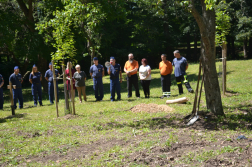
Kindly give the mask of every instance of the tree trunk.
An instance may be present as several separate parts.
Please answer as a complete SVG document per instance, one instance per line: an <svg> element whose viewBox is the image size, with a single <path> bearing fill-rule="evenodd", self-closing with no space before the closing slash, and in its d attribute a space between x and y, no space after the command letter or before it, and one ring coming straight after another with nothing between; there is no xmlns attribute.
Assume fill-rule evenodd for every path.
<svg viewBox="0 0 252 167"><path fill-rule="evenodd" d="M248 58L252 58L252 37L250 37L249 42L249 51L248 49L249 53L248 54Z"/></svg>
<svg viewBox="0 0 252 167"><path fill-rule="evenodd" d="M202 15L200 15L194 4L194 0L190 0L191 2L192 14L196 20L198 24L200 30L202 41L203 48L204 50L202 54L202 62L204 70L204 82L206 101L208 108L216 115L224 115L222 104L220 89L218 79L215 62L215 11L213 10L206 10L206 5L203 0L201 0Z"/></svg>
<svg viewBox="0 0 252 167"><path fill-rule="evenodd" d="M243 42L243 49L244 55L244 59L247 59L248 58L247 51L247 38L245 38Z"/></svg>

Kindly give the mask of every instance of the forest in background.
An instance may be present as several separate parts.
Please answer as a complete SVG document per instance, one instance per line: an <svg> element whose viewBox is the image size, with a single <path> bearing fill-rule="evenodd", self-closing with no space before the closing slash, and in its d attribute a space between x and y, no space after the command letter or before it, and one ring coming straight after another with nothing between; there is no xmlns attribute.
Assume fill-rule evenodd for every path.
<svg viewBox="0 0 252 167"><path fill-rule="evenodd" d="M1 0L0 5L0 72L6 81L13 70L14 65L18 65L22 74L31 70L32 64L36 64L43 75L48 68L48 64L51 59L51 55L57 51L57 45L61 45L52 37L56 32L52 20L56 17L64 17L62 22L57 23L60 25L70 22L75 22L79 24L69 24L68 28L71 29L71 34L66 34L61 40L68 40L69 39L74 41L74 48L73 56L65 56L66 61L70 60L81 65L82 69L87 73L91 64L91 56L98 56L101 64L109 60L110 55L116 57L117 62L123 66L129 53L133 53L136 60L140 61L142 58L146 58L152 68L157 68L160 61L160 55L163 53L167 54L170 61L173 59L173 50L179 49L182 55L186 57L189 62L198 62L200 54L200 34L198 26L194 18L178 0L165 0L161 1L143 0L111 0L107 1L101 0L86 0L80 1L88 6L83 15L78 15L72 16L70 12L74 13L73 9L79 5L72 2L67 2L59 0ZM231 26L229 32L226 36L228 51L228 60L252 58L252 0L228 0L225 8L230 18ZM216 57L221 58L221 47L216 45ZM65 11L61 16L54 11ZM66 5L75 7L65 10ZM47 85L44 79L44 86Z"/></svg>

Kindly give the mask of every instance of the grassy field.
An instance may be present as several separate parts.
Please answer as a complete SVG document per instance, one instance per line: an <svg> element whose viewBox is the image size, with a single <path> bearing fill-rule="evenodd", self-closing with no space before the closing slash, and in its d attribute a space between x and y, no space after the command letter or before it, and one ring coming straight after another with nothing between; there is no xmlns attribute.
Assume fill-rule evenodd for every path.
<svg viewBox="0 0 252 167"><path fill-rule="evenodd" d="M194 125L187 127L182 119L192 111L194 95L187 92L184 87L184 95L178 95L178 89L173 75L172 88L172 99L186 96L190 101L186 104L173 104L168 106L175 108L173 112L164 112L148 113L144 112L134 113L129 110L133 107L141 103L165 104L166 99L160 99L161 93L160 75L158 69L152 70L151 99L145 99L141 89L141 99L135 98L133 93L133 98L127 100L127 92L125 78L121 85L122 89L122 101L110 102L109 83L108 75L103 79L105 95L103 102L95 102L91 79L87 81L87 102L80 104L76 96L76 116L64 115L63 85L60 85L60 100L59 105L60 117L56 118L55 106L50 106L47 93L43 93L43 107L33 107L33 103L30 88L24 89L24 109L16 109L16 116L12 117L10 107L8 91L5 92L5 98L4 111L0 111L0 166L123 166L219 166L250 166L252 159L251 145L252 135L251 131L252 125L252 60L244 61L227 61L227 87L228 93L222 98L223 108L227 117L216 117L207 111L205 103L204 90L202 97L200 110L202 111L199 119ZM192 87L196 88L198 64L190 64L188 71L188 78ZM238 135L244 135L249 139L237 140Z"/></svg>

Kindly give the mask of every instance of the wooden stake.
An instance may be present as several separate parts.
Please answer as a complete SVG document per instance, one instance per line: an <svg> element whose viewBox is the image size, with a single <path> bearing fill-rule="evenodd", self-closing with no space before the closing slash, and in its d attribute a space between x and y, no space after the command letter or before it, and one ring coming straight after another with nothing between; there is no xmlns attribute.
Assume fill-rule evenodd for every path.
<svg viewBox="0 0 252 167"><path fill-rule="evenodd" d="M52 65L53 77L54 89L55 103L56 107L56 111L57 117L59 117L58 106L58 99L57 94L56 79L57 79L55 75L54 62L52 59Z"/></svg>
<svg viewBox="0 0 252 167"><path fill-rule="evenodd" d="M69 72L70 78L71 92L71 99L72 103L73 107L72 105L73 109L73 115L75 115L75 106L74 101L73 90L74 92L73 87L72 73L71 67L72 69L72 65L70 61L69 64Z"/></svg>
<svg viewBox="0 0 252 167"><path fill-rule="evenodd" d="M223 81L222 85L223 89L223 93L225 96L226 88L226 64L227 50L227 46L225 42L226 41L223 41L222 50L222 68L223 66L222 71L222 83Z"/></svg>
<svg viewBox="0 0 252 167"><path fill-rule="evenodd" d="M70 114L70 110L69 106L68 95L66 83L66 79L65 70L64 62L63 60L62 66L62 70L63 78L64 88L65 102L65 115Z"/></svg>
<svg viewBox="0 0 252 167"><path fill-rule="evenodd" d="M12 87L15 87L17 85L12 85L12 83L13 82L9 81L8 89L10 89L10 95L11 105L12 115L15 115L15 109L14 105L13 94Z"/></svg>

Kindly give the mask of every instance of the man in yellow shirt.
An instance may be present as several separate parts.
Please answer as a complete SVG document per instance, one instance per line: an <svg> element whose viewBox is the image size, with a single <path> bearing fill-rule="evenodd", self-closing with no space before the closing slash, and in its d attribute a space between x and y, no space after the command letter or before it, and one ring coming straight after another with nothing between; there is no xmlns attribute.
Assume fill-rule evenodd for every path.
<svg viewBox="0 0 252 167"><path fill-rule="evenodd" d="M173 69L172 65L170 61L166 60L167 55L166 54L162 54L161 57L162 61L159 63L159 67L161 76L161 83L163 94L160 98L163 99L165 97L169 98L171 94L170 90L171 82L171 74L173 70Z"/></svg>
<svg viewBox="0 0 252 167"><path fill-rule="evenodd" d="M139 66L137 61L133 59L135 58L134 57L132 53L131 52L128 56L128 60L129 59L125 64L124 68L124 72L127 74L127 84L128 94L128 98L132 97L132 85L134 86L135 90L136 97L140 98L140 96L138 84L138 78L137 73Z"/></svg>

